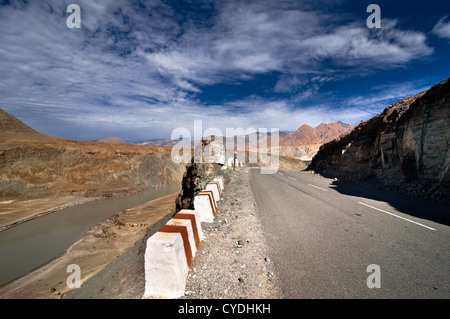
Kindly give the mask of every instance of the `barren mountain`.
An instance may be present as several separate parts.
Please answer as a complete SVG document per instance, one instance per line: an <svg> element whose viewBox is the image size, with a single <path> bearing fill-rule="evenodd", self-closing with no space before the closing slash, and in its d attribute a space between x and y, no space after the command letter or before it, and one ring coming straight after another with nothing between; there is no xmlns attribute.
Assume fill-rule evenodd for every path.
<svg viewBox="0 0 450 319"><path fill-rule="evenodd" d="M35 210L39 208L52 209L51 205L59 205L64 204L63 197L69 200L92 197L120 195L137 192L149 187L161 187L172 182L181 181L185 168L185 164L175 164L171 158L171 148L155 146L124 144L116 144L97 142L86 142L62 139L44 135L34 130L13 116L0 109L0 226L14 222L18 213L22 219L25 211L31 208ZM31 203L25 209L24 203Z"/></svg>
<svg viewBox="0 0 450 319"><path fill-rule="evenodd" d="M291 134L283 138L280 142L280 146L296 146L314 144L322 144L330 141L351 131L355 126L343 123L339 121L340 122L327 123L329 124L322 123L313 129L311 126L305 124L301 126L298 130Z"/></svg>
<svg viewBox="0 0 450 319"><path fill-rule="evenodd" d="M297 158L304 160L311 160L312 158L317 152L322 144L332 140L351 131L355 126L343 123L339 121L327 124L323 123L314 128L308 125L304 124L296 131L288 135L280 140L280 155Z"/></svg>
<svg viewBox="0 0 450 319"><path fill-rule="evenodd" d="M122 139L118 137L113 137L109 138L105 138L97 141L99 142L115 144L127 144L127 142Z"/></svg>
<svg viewBox="0 0 450 319"><path fill-rule="evenodd" d="M18 140L53 140L57 139L57 138L42 134L33 129L12 115L0 108L0 143L5 141Z"/></svg>

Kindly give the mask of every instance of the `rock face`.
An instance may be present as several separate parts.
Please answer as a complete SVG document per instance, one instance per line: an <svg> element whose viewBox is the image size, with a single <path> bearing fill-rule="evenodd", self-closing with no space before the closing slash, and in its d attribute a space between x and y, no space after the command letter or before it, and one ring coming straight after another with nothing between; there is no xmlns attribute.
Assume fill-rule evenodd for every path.
<svg viewBox="0 0 450 319"><path fill-rule="evenodd" d="M194 197L201 191L205 189L207 183L211 181L216 177L222 176L223 174L221 170L222 165L215 163L188 163L186 166L186 171L183 176L182 183L182 189L179 194L176 200L176 213L183 209L194 209Z"/></svg>
<svg viewBox="0 0 450 319"><path fill-rule="evenodd" d="M205 188L207 182L212 180L214 176L219 175L222 167L225 162L225 149L223 139L213 135L207 138L203 138L200 143L195 146L192 161L191 163L186 164L186 169L181 184L182 188L176 200L176 213L183 209L194 209L194 197Z"/></svg>
<svg viewBox="0 0 450 319"><path fill-rule="evenodd" d="M350 133L323 145L310 164L307 170L313 170L327 176L350 180L367 180L371 179L388 188L413 193L422 197L444 201L448 201L449 195L448 186L450 182L450 153L449 149L450 141L450 80L446 79L428 90L397 102L385 109L382 113L359 125Z"/></svg>

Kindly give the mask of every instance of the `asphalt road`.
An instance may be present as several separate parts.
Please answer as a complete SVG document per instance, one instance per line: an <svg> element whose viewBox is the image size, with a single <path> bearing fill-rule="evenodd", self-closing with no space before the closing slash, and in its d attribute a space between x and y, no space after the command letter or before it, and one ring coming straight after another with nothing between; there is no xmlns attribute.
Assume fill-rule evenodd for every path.
<svg viewBox="0 0 450 319"><path fill-rule="evenodd" d="M360 185L336 181L308 173L279 171L275 174L264 175L257 169L250 169L251 186L257 204L258 212L277 271L285 298L450 298L450 207L393 193L365 188ZM368 288L368 278L371 285L379 284L380 288ZM378 265L378 270L368 269L369 265Z"/></svg>

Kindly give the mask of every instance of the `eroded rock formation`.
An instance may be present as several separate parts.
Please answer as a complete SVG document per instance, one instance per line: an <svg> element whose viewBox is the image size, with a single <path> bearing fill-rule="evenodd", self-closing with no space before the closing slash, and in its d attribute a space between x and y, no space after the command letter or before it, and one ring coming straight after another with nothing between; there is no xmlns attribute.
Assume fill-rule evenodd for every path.
<svg viewBox="0 0 450 319"><path fill-rule="evenodd" d="M389 189L394 189L427 198L444 201L449 201L450 165L450 80L446 79L428 90L395 103L385 109L382 113L359 125L350 133L323 145L312 161L308 168L328 177L335 177L346 180L370 180Z"/></svg>

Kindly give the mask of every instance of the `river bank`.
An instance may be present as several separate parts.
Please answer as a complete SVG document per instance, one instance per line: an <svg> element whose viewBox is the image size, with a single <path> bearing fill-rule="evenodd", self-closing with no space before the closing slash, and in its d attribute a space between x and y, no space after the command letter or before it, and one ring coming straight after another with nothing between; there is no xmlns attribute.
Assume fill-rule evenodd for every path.
<svg viewBox="0 0 450 319"><path fill-rule="evenodd" d="M138 207L124 211L91 228L82 239L70 247L64 254L35 271L0 289L0 298L106 299L141 299L145 289L144 267L144 256L146 239L163 226L172 216L177 193L144 204ZM222 199L219 203L216 217L213 223L202 223L203 231L206 237L200 245L187 278L186 294L182 299L259 298L283 298L270 253L265 242L265 234L259 219L249 181L248 168L223 171L225 186ZM71 264L78 264L81 270L81 287L77 289L69 289L66 283L69 275L66 267Z"/></svg>
<svg viewBox="0 0 450 319"><path fill-rule="evenodd" d="M149 227L167 216L172 214L177 193L148 202L133 209L125 210L92 227L83 238L68 248L63 254L28 274L0 288L0 298L7 299L13 298L26 299L36 299L61 298L71 290L67 285L67 278L71 275L67 271L67 266L73 264L80 266L81 272L81 284L93 277L115 259L134 246L136 242L143 237Z"/></svg>
<svg viewBox="0 0 450 319"><path fill-rule="evenodd" d="M101 199L101 197L94 197L72 196L71 195L63 196L54 195L42 198L23 200L8 200L0 201L0 232L1 232L22 223L36 218L42 216L56 212L66 208Z"/></svg>

